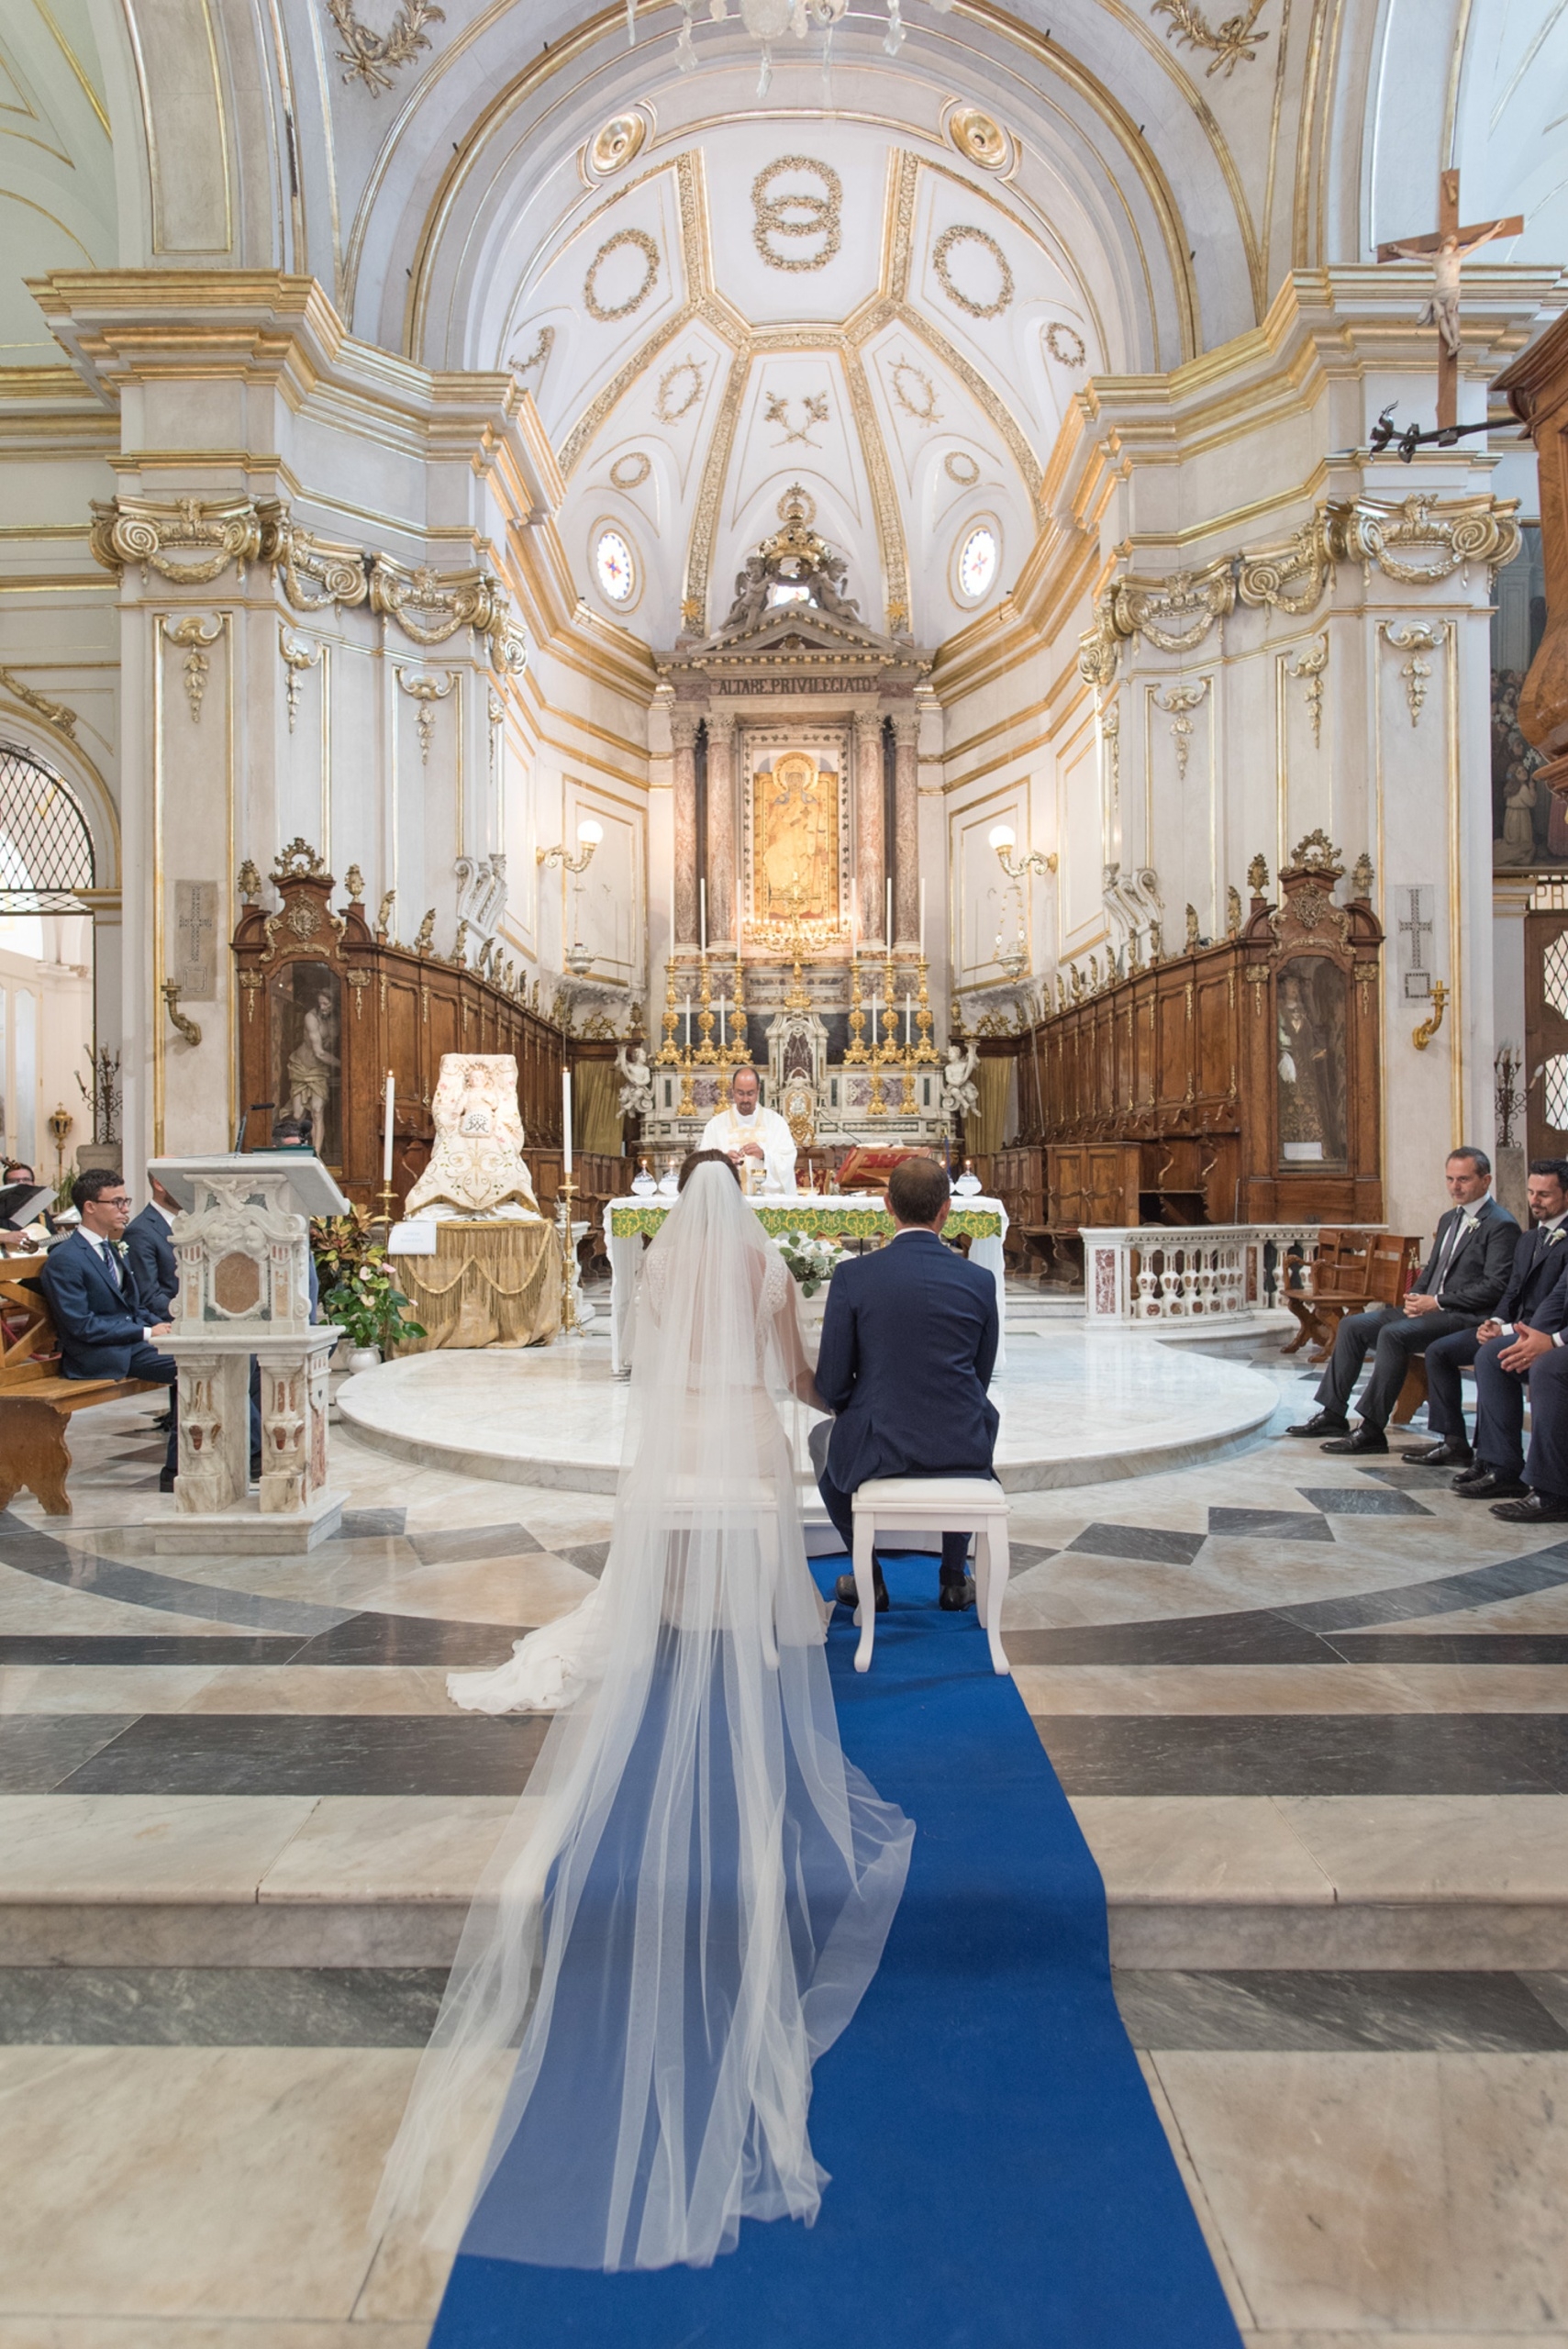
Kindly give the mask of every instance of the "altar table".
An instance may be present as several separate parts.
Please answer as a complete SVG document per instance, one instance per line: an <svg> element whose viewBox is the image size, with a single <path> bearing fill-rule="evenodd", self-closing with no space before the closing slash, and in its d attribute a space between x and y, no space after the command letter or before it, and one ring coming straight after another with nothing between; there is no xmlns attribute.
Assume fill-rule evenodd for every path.
<svg viewBox="0 0 1568 2349"><path fill-rule="evenodd" d="M808 1194L764 1196L749 1201L766 1231L776 1238L795 1231L844 1241L883 1241L898 1228L878 1196L839 1196ZM605 1233L612 1276L611 1312L612 1370L617 1376L629 1371L629 1319L636 1276L645 1241L660 1229L673 1204L669 1198L620 1197L609 1202L605 1211ZM982 1196L953 1199L944 1230L948 1236L968 1238L970 1261L991 1272L996 1285L999 1324L998 1367L1005 1358L1004 1242L1008 1219L1000 1200Z"/></svg>

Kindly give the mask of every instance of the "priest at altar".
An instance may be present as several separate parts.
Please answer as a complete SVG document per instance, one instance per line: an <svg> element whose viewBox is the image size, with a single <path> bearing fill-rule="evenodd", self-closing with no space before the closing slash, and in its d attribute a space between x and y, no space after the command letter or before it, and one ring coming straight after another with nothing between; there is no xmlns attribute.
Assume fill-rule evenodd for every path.
<svg viewBox="0 0 1568 2349"><path fill-rule="evenodd" d="M700 1149L724 1151L736 1163L748 1193L765 1188L791 1193L795 1190L796 1145L786 1120L775 1112L760 1105L760 1084L757 1071L744 1064L733 1071L728 1105L708 1120L700 1139Z"/></svg>

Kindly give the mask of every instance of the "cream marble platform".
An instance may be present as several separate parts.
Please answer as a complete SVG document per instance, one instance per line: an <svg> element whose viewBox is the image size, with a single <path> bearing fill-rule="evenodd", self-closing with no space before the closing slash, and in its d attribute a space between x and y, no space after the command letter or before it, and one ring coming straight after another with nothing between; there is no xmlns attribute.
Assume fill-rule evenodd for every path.
<svg viewBox="0 0 1568 2349"><path fill-rule="evenodd" d="M1245 1365L1139 1336L1044 1329L1015 1342L991 1389L1001 1413L995 1472L1005 1488L1018 1493L1110 1481L1214 1459L1266 1424L1279 1398L1276 1385ZM410 1464L507 1482L606 1494L615 1491L624 1431L628 1388L611 1375L606 1351L583 1344L535 1350L444 1351L405 1358L347 1380L338 1397L343 1419L361 1440ZM800 1413L795 1449L804 1473L806 1414Z"/></svg>

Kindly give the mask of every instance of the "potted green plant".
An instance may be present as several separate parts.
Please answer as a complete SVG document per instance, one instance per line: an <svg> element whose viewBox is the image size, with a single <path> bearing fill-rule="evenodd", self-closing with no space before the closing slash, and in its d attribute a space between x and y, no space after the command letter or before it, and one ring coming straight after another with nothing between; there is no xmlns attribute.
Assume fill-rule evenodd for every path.
<svg viewBox="0 0 1568 2349"><path fill-rule="evenodd" d="M406 1314L410 1299L395 1286L384 1244L373 1237L373 1220L367 1209L356 1208L350 1216L313 1222L311 1239L323 1291L321 1307L328 1319L341 1327L350 1344L349 1370L353 1373L375 1367L384 1353L403 1342L428 1335L424 1327Z"/></svg>

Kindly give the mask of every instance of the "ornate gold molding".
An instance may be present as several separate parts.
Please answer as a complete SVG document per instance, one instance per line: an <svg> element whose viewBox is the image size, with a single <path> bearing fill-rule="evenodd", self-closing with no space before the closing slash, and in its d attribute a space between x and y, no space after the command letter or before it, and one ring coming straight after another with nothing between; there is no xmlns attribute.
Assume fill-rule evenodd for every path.
<svg viewBox="0 0 1568 2349"><path fill-rule="evenodd" d="M1242 557L1238 569L1237 588L1240 602L1251 607L1268 607L1290 615L1299 615L1313 609L1321 597L1332 564L1323 522L1323 509L1319 507L1289 541Z"/></svg>
<svg viewBox="0 0 1568 2349"><path fill-rule="evenodd" d="M1434 584L1477 562L1496 570L1511 562L1520 550L1521 535L1517 519L1517 500L1497 501L1490 493L1446 502L1418 492L1396 504L1364 498L1330 504L1321 509L1329 551L1338 560L1358 562L1367 573L1373 564L1388 578L1408 586Z"/></svg>
<svg viewBox="0 0 1568 2349"><path fill-rule="evenodd" d="M483 569L442 573L430 565L406 566L382 553L370 558L369 600L373 612L394 618L406 635L427 649L446 641L466 626L491 641L493 665L499 669L521 669L527 654L521 629L512 617L503 588Z"/></svg>
<svg viewBox="0 0 1568 2349"><path fill-rule="evenodd" d="M74 740L78 715L67 706L52 701L27 685L8 669L0 666L0 688L11 694L14 698L34 712L69 740Z"/></svg>
<svg viewBox="0 0 1568 2349"><path fill-rule="evenodd" d="M1254 61L1259 45L1269 38L1267 31L1255 30L1256 21L1267 0L1247 0L1246 7L1212 28L1195 0L1152 0L1151 15L1170 17L1165 35L1181 46L1214 52L1206 79L1221 71L1228 80L1238 63Z"/></svg>
<svg viewBox="0 0 1568 2349"><path fill-rule="evenodd" d="M103 567L117 572L135 564L179 585L208 584L232 563L238 567L241 586L247 564L274 560L284 509L274 501L255 501L246 496L209 501L189 495L167 504L120 495L108 502L92 501L91 551Z"/></svg>
<svg viewBox="0 0 1568 2349"><path fill-rule="evenodd" d="M355 607L365 602L370 593L367 559L363 551L350 545L326 540L295 525L285 513L280 519L275 563L279 583L291 607L307 613L333 607Z"/></svg>
<svg viewBox="0 0 1568 2349"><path fill-rule="evenodd" d="M1180 572L1162 581L1129 574L1114 582L1109 592L1109 618L1117 635L1127 639L1138 635L1164 651L1190 651L1204 640L1216 622L1235 608L1236 588L1234 559L1227 558L1196 573Z"/></svg>
<svg viewBox="0 0 1568 2349"><path fill-rule="evenodd" d="M445 21L444 10L432 0L404 0L386 32L378 34L357 21L354 0L325 0L337 33L346 45L335 53L348 70L341 77L345 83L360 78L374 97L394 86L390 69L412 62L419 51L432 48L424 28L428 24Z"/></svg>

